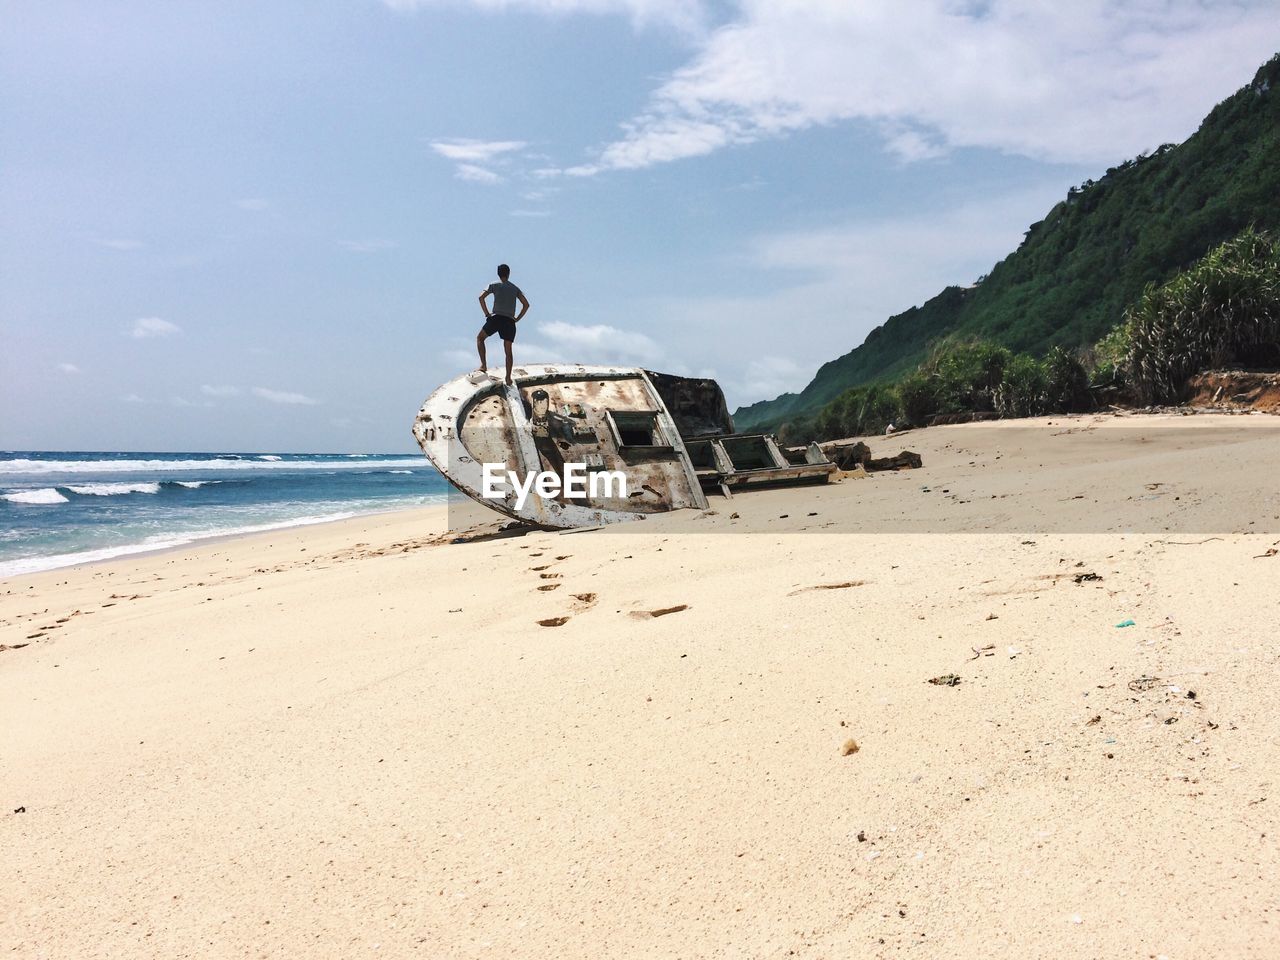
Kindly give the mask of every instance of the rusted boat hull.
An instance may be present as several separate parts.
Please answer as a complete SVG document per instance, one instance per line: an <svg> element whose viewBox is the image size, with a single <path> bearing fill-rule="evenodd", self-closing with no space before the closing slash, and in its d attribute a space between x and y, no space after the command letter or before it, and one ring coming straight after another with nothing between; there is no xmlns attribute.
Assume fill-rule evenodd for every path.
<svg viewBox="0 0 1280 960"><path fill-rule="evenodd" d="M423 403L412 430L429 460L456 488L478 502L515 519L550 528L594 526L640 519L649 514L688 508L706 509L706 500L676 424L646 372L635 368L577 365L527 365L513 370L514 386L474 374L447 382ZM529 494L521 504L515 489L499 497L486 496L485 463L524 480L532 474L561 472L566 464L583 464L587 474L621 474L626 477L625 492L617 485L603 486L585 496Z"/></svg>
<svg viewBox="0 0 1280 960"><path fill-rule="evenodd" d="M667 511L707 508L704 490L719 490L726 496L739 487L825 482L838 468L814 443L798 451L781 449L771 434L735 435L722 391L714 380L681 377L634 368L559 364L515 367L511 387L487 375L473 374L452 380L435 391L421 407L412 430L427 457L456 488L478 502L515 519L549 528L572 528L624 522ZM485 465L524 484L537 474L560 474L573 464L593 480L620 477L626 482L540 496L531 492L522 498L514 488L499 496L486 479Z"/></svg>

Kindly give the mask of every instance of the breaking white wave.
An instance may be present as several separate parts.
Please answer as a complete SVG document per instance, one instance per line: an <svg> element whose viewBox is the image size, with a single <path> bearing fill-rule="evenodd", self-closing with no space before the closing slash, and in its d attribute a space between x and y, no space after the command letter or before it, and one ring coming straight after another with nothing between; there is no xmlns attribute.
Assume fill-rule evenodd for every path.
<svg viewBox="0 0 1280 960"><path fill-rule="evenodd" d="M53 504L69 502L67 498L56 489L51 487L32 490L18 491L4 494L2 498L12 503L35 504Z"/></svg>
<svg viewBox="0 0 1280 960"><path fill-rule="evenodd" d="M256 459L263 461L267 461L272 462L281 461L283 458L277 455L261 455Z"/></svg>
<svg viewBox="0 0 1280 960"><path fill-rule="evenodd" d="M222 483L218 480L199 480L197 481L172 481L178 486L190 489L197 489L206 485Z"/></svg>
<svg viewBox="0 0 1280 960"><path fill-rule="evenodd" d="M107 496L133 494L155 494L160 492L161 482L140 482L136 483L94 483L79 485L70 485L65 488L78 495L91 496Z"/></svg>
<svg viewBox="0 0 1280 960"><path fill-rule="evenodd" d="M413 473L413 470L392 470L388 473L395 474L401 474L408 475Z"/></svg>
<svg viewBox="0 0 1280 960"><path fill-rule="evenodd" d="M351 462L347 459L284 461L247 460L226 456L216 458L197 460L37 460L22 458L0 461L0 475L26 475L106 473L188 472L212 470L236 471L269 470L336 470L368 467L368 463ZM422 457L382 460L381 466L398 467L421 467ZM363 459L369 455L353 455Z"/></svg>
<svg viewBox="0 0 1280 960"><path fill-rule="evenodd" d="M217 537L236 536L347 519L356 516L356 512L346 511L325 515L305 516L284 521L237 527L231 527L173 536L161 536L138 543L48 556L32 557L0 562L0 578L15 576L75 565L101 561L128 555L169 549L198 541Z"/></svg>

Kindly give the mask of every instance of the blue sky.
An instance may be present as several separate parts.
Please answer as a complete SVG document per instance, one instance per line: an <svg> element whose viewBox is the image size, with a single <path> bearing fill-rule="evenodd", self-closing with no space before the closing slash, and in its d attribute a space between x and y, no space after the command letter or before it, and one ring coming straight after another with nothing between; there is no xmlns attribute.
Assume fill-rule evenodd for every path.
<svg viewBox="0 0 1280 960"><path fill-rule="evenodd" d="M0 121L0 447L51 449L405 451L418 404L436 384L475 365L472 339L483 318L474 299L504 259L534 306L517 339L517 358L621 362L719 377L732 407L803 386L820 363L850 349L887 316L986 272L1069 187L1142 150L1187 137L1210 108L1245 82L1280 45L1274 0L1083 2L567 0L310 0L86 3L0 1Z"/></svg>

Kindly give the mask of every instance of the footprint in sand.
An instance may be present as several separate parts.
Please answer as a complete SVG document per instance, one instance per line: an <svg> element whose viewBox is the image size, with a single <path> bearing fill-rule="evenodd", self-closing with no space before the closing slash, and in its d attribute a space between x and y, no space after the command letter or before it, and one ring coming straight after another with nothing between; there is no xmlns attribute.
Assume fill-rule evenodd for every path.
<svg viewBox="0 0 1280 960"><path fill-rule="evenodd" d="M558 589L563 584L559 583L549 583L537 587L537 590L545 592Z"/></svg>
<svg viewBox="0 0 1280 960"><path fill-rule="evenodd" d="M562 616L539 620L538 625L545 627L558 627L567 623L570 617L566 616Z"/></svg>
<svg viewBox="0 0 1280 960"><path fill-rule="evenodd" d="M548 570L553 565L547 564L531 568L530 568L532 572L536 572Z"/></svg>
<svg viewBox="0 0 1280 960"><path fill-rule="evenodd" d="M575 607L575 612L583 612L595 606L597 602L597 593L581 593L572 595L576 602Z"/></svg>
<svg viewBox="0 0 1280 960"><path fill-rule="evenodd" d="M629 616L634 619L649 619L656 618L683 611L689 609L689 605L685 604L652 610L642 611L630 611Z"/></svg>
<svg viewBox="0 0 1280 960"><path fill-rule="evenodd" d="M558 579L562 578L562 575L558 573L540 573L540 579Z"/></svg>

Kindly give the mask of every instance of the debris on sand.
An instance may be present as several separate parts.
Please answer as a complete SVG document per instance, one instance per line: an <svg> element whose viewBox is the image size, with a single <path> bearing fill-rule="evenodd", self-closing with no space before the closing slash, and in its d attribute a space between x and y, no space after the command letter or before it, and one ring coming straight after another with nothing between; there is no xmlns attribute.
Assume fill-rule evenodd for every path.
<svg viewBox="0 0 1280 960"><path fill-rule="evenodd" d="M819 445L821 450L842 472L853 472L859 469L870 472L906 469L916 469L922 467L922 459L918 453L904 450L894 457L873 458L870 449L865 442L833 441Z"/></svg>
<svg viewBox="0 0 1280 960"><path fill-rule="evenodd" d="M647 619L656 618L683 611L690 607L686 604L681 604L676 606L646 611L633 611L628 615L635 619Z"/></svg>
<svg viewBox="0 0 1280 960"><path fill-rule="evenodd" d="M799 588L788 593L788 596L793 596L798 594L812 591L845 589L849 588L858 587L866 585L866 581L859 580L827 584L820 584Z"/></svg>
<svg viewBox="0 0 1280 960"><path fill-rule="evenodd" d="M854 739L850 738L843 743L841 749L841 756L849 756L860 751L860 745Z"/></svg>
<svg viewBox="0 0 1280 960"><path fill-rule="evenodd" d="M1154 688L1164 682L1160 678L1151 676L1142 676L1128 682L1128 689L1134 692L1146 692Z"/></svg>
<svg viewBox="0 0 1280 960"><path fill-rule="evenodd" d="M1126 628L1136 626L1135 620L1131 619L1127 619L1121 622L1120 622L1115 625L1116 628Z"/></svg>
<svg viewBox="0 0 1280 960"><path fill-rule="evenodd" d="M927 682L934 685L947 686L958 686L962 679L954 673L951 673L931 678Z"/></svg>
<svg viewBox="0 0 1280 960"><path fill-rule="evenodd" d="M1101 576L1092 572L1076 574L1073 579L1075 584L1080 584L1088 582L1099 582L1103 580Z"/></svg>
<svg viewBox="0 0 1280 960"><path fill-rule="evenodd" d="M537 621L539 625L545 627L558 627L567 623L570 618L567 616L561 616Z"/></svg>

